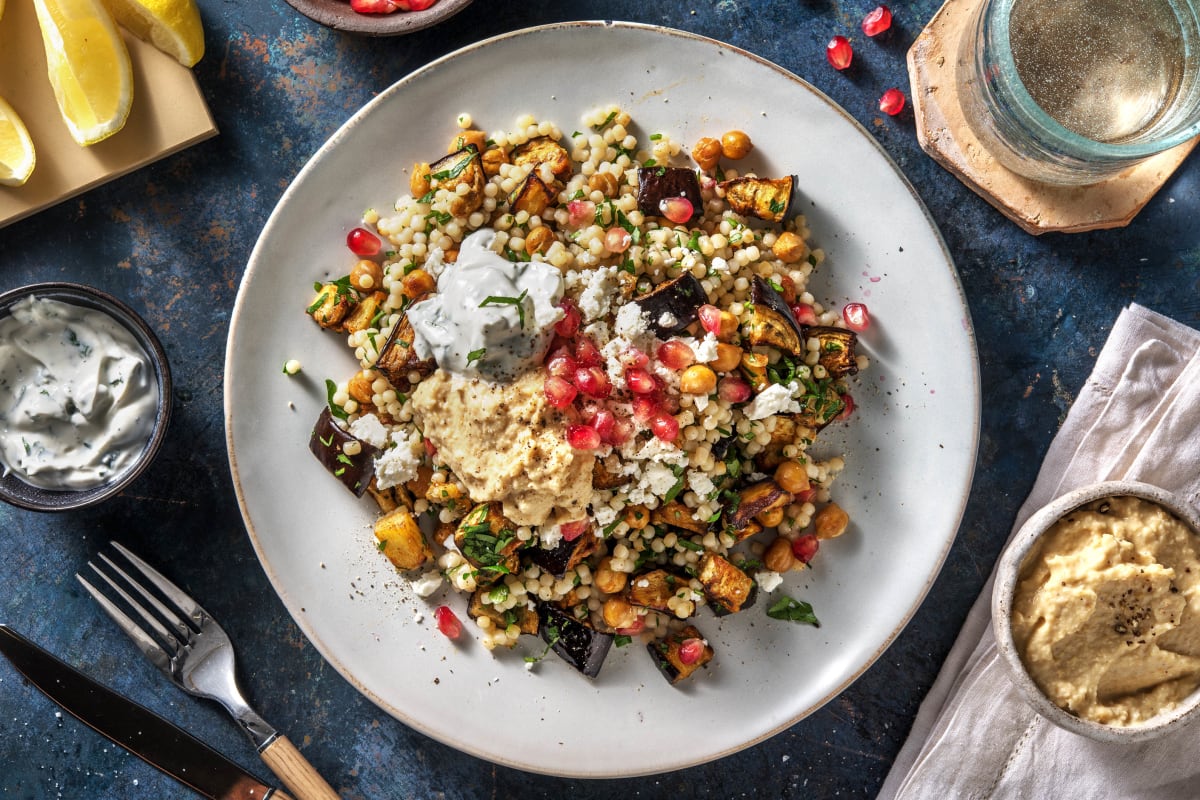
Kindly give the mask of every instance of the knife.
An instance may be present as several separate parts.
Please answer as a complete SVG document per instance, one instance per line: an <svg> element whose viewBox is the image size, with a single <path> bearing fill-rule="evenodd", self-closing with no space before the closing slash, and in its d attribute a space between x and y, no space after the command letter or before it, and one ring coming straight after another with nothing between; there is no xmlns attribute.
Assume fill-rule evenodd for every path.
<svg viewBox="0 0 1200 800"><path fill-rule="evenodd" d="M6 625L0 623L0 651L26 679L64 709L91 728L163 772L211 800L292 800L285 792L267 786L234 762L160 716L100 684L33 643Z"/></svg>

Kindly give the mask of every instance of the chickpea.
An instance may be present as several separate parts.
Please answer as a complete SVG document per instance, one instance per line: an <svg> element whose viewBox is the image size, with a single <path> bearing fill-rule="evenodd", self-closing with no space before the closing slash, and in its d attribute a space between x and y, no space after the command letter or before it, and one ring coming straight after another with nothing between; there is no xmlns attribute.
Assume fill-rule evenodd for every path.
<svg viewBox="0 0 1200 800"><path fill-rule="evenodd" d="M451 138L447 152L454 153L472 144L476 147L477 151L482 153L485 148L487 137L483 131L477 130L464 130L456 134Z"/></svg>
<svg viewBox="0 0 1200 800"><path fill-rule="evenodd" d="M785 537L777 537L763 554L763 564L769 570L781 573L789 571L794 565L795 559L792 548L792 542Z"/></svg>
<svg viewBox="0 0 1200 800"><path fill-rule="evenodd" d="M431 176L431 169L430 164L423 162L418 162L414 164L410 178L410 192L413 198L421 198L430 191L431 187L430 174Z"/></svg>
<svg viewBox="0 0 1200 800"><path fill-rule="evenodd" d="M722 135L720 144L722 155L730 160L739 160L749 154L753 147L749 135L739 130L731 130Z"/></svg>
<svg viewBox="0 0 1200 800"><path fill-rule="evenodd" d="M403 277L401 282L403 294L411 299L415 299L435 290L436 282L431 274L422 269L418 268L413 270Z"/></svg>
<svg viewBox="0 0 1200 800"><path fill-rule="evenodd" d="M707 395L715 390L717 381L715 372L708 365L696 364L687 368L680 377L680 391L687 394L702 395Z"/></svg>
<svg viewBox="0 0 1200 800"><path fill-rule="evenodd" d="M809 248L805 241L795 233L788 230L778 235L772 247L773 254L781 261L789 264L798 262L809 256Z"/></svg>
<svg viewBox="0 0 1200 800"><path fill-rule="evenodd" d="M788 305L792 305L796 303L797 296L795 283L790 276L785 275L778 278L781 289L780 294L784 300Z"/></svg>
<svg viewBox="0 0 1200 800"><path fill-rule="evenodd" d="M629 602L623 598L614 597L605 601L602 607L602 617L607 624L614 628L629 628L637 623L637 612Z"/></svg>
<svg viewBox="0 0 1200 800"><path fill-rule="evenodd" d="M593 575L593 585L600 591L606 594L617 594L625 588L628 576L624 573L611 569L612 557L606 557L601 562Z"/></svg>
<svg viewBox="0 0 1200 800"><path fill-rule="evenodd" d="M485 175L490 178L499 174L501 165L509 162L508 156L502 149L493 147L484 151L481 156L481 162Z"/></svg>
<svg viewBox="0 0 1200 800"><path fill-rule="evenodd" d="M721 341L730 342L736 339L740 323L737 316L726 310L721 310L719 318L719 329L716 337Z"/></svg>
<svg viewBox="0 0 1200 800"><path fill-rule="evenodd" d="M757 521L766 528L776 527L782 523L784 515L784 511L783 507L775 507L767 510L756 516Z"/></svg>
<svg viewBox="0 0 1200 800"><path fill-rule="evenodd" d="M692 150L692 157L703 170L708 171L716 167L723 150L721 141L710 137L705 137L698 140Z"/></svg>
<svg viewBox="0 0 1200 800"><path fill-rule="evenodd" d="M741 348L736 345L722 342L717 344L717 357L707 365L716 372L724 373L732 371L736 369L740 363L742 354Z"/></svg>
<svg viewBox="0 0 1200 800"><path fill-rule="evenodd" d="M459 248L453 248L445 251L444 250L443 261L448 264L456 263L459 253Z"/></svg>
<svg viewBox="0 0 1200 800"><path fill-rule="evenodd" d="M530 230L525 239L525 250L527 254L532 255L538 252L545 253L554 241L554 235L548 226L540 226Z"/></svg>
<svg viewBox="0 0 1200 800"><path fill-rule="evenodd" d="M373 380L366 376L360 371L349 380L347 388L348 393L354 400L363 405L371 405L374 392L372 386Z"/></svg>
<svg viewBox="0 0 1200 800"><path fill-rule="evenodd" d="M818 540L830 539L838 537L844 533L849 523L849 516L842 508L835 503L830 503L815 514L813 518L814 532Z"/></svg>
<svg viewBox="0 0 1200 800"><path fill-rule="evenodd" d="M606 197L614 197L617 193L619 187L617 178L609 172L595 172L588 179L587 184L590 190L599 191Z"/></svg>
<svg viewBox="0 0 1200 800"><path fill-rule="evenodd" d="M643 530L649 522L650 516L649 511L643 506L637 505L627 507L623 520L632 530Z"/></svg>
<svg viewBox="0 0 1200 800"><path fill-rule="evenodd" d="M364 259L358 261L350 271L349 278L350 285L361 291L371 291L381 287L383 279L383 271L379 264L370 260Z"/></svg>
<svg viewBox="0 0 1200 800"><path fill-rule="evenodd" d="M785 491L794 495L808 490L810 486L806 467L795 460L788 460L779 464L774 474L775 482Z"/></svg>

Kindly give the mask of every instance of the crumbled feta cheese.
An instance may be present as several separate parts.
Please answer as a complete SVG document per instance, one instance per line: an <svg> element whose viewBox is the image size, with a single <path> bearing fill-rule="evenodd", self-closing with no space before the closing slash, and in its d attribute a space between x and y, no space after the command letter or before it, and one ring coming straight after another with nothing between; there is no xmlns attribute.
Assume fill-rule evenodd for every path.
<svg viewBox="0 0 1200 800"><path fill-rule="evenodd" d="M710 271L720 274L728 274L730 271L730 265L724 258L718 257L713 257L709 263Z"/></svg>
<svg viewBox="0 0 1200 800"><path fill-rule="evenodd" d="M678 325L678 318L669 312L665 311L659 317L657 322L660 328L671 329Z"/></svg>
<svg viewBox="0 0 1200 800"><path fill-rule="evenodd" d="M771 384L756 395L754 399L742 410L748 420L761 420L776 414L787 413L798 413L801 409L800 404L792 398L792 394L797 390L798 386L795 382L787 385L777 384Z"/></svg>
<svg viewBox="0 0 1200 800"><path fill-rule="evenodd" d="M585 322L589 322L605 316L609 313L611 306L611 299L616 296L619 287L618 268L613 266L586 271L582 276L581 282L583 287L578 299L579 308Z"/></svg>
<svg viewBox="0 0 1200 800"><path fill-rule="evenodd" d="M423 442L420 433L415 430L409 432L397 431L392 434L393 447L386 450L376 459L375 468L377 487L383 489L402 484L414 479L421 463L423 451Z"/></svg>
<svg viewBox="0 0 1200 800"><path fill-rule="evenodd" d="M413 591L419 596L423 598L428 597L432 594L442 585L443 581L441 573L436 570L430 570L423 573L412 582Z"/></svg>
<svg viewBox="0 0 1200 800"><path fill-rule="evenodd" d="M716 487L710 476L701 470L691 470L687 472L687 480L689 488L698 495L705 497L712 493Z"/></svg>
<svg viewBox="0 0 1200 800"><path fill-rule="evenodd" d="M708 363L717 359L718 355L717 347L718 343L716 336L709 331L699 343L691 344L695 357L696 363Z"/></svg>
<svg viewBox="0 0 1200 800"><path fill-rule="evenodd" d="M350 424L349 433L356 438L373 446L382 449L387 443L388 434L386 429L375 414L367 414L360 417Z"/></svg>
<svg viewBox="0 0 1200 800"><path fill-rule="evenodd" d="M620 307L617 313L614 328L616 334L624 336L630 340L646 333L648 325L647 320L643 315L640 306L636 303L630 302Z"/></svg>
<svg viewBox="0 0 1200 800"><path fill-rule="evenodd" d="M608 505L593 505L593 517L598 525L603 529L616 520L617 514L617 510Z"/></svg>
<svg viewBox="0 0 1200 800"><path fill-rule="evenodd" d="M783 579L781 573L765 570L757 572L754 576L760 590L769 593L775 590L782 583Z"/></svg>
<svg viewBox="0 0 1200 800"><path fill-rule="evenodd" d="M441 274L445 267L444 254L443 249L439 247L432 250L429 254L422 268L431 275L436 280Z"/></svg>
<svg viewBox="0 0 1200 800"><path fill-rule="evenodd" d="M548 527L543 527L539 529L539 536L540 544L543 549L551 550L558 546L562 539L562 529L560 524Z"/></svg>
<svg viewBox="0 0 1200 800"><path fill-rule="evenodd" d="M707 395L693 395L693 405L698 412L703 412L707 407L710 401L710 397Z"/></svg>

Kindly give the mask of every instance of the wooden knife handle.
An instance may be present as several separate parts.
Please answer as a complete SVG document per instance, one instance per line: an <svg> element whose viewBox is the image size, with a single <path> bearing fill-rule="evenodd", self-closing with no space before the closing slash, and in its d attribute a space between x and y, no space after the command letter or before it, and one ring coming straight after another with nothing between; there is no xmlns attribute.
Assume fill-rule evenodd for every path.
<svg viewBox="0 0 1200 800"><path fill-rule="evenodd" d="M298 800L341 800L336 793L318 773L286 736L278 735L265 746L259 753L262 760ZM286 797L278 792L273 797L281 798Z"/></svg>

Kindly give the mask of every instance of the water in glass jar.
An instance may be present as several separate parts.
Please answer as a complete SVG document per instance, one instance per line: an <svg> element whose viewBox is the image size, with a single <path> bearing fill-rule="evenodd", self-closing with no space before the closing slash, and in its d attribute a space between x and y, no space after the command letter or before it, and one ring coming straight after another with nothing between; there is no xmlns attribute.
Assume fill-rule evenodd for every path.
<svg viewBox="0 0 1200 800"><path fill-rule="evenodd" d="M1134 140L1151 130L1169 114L1187 70L1196 70L1195 60L1189 65L1179 22L1169 0L1015 0L1009 21L1010 45L1018 75L1035 102L1060 125L1093 141L1117 143Z"/></svg>

